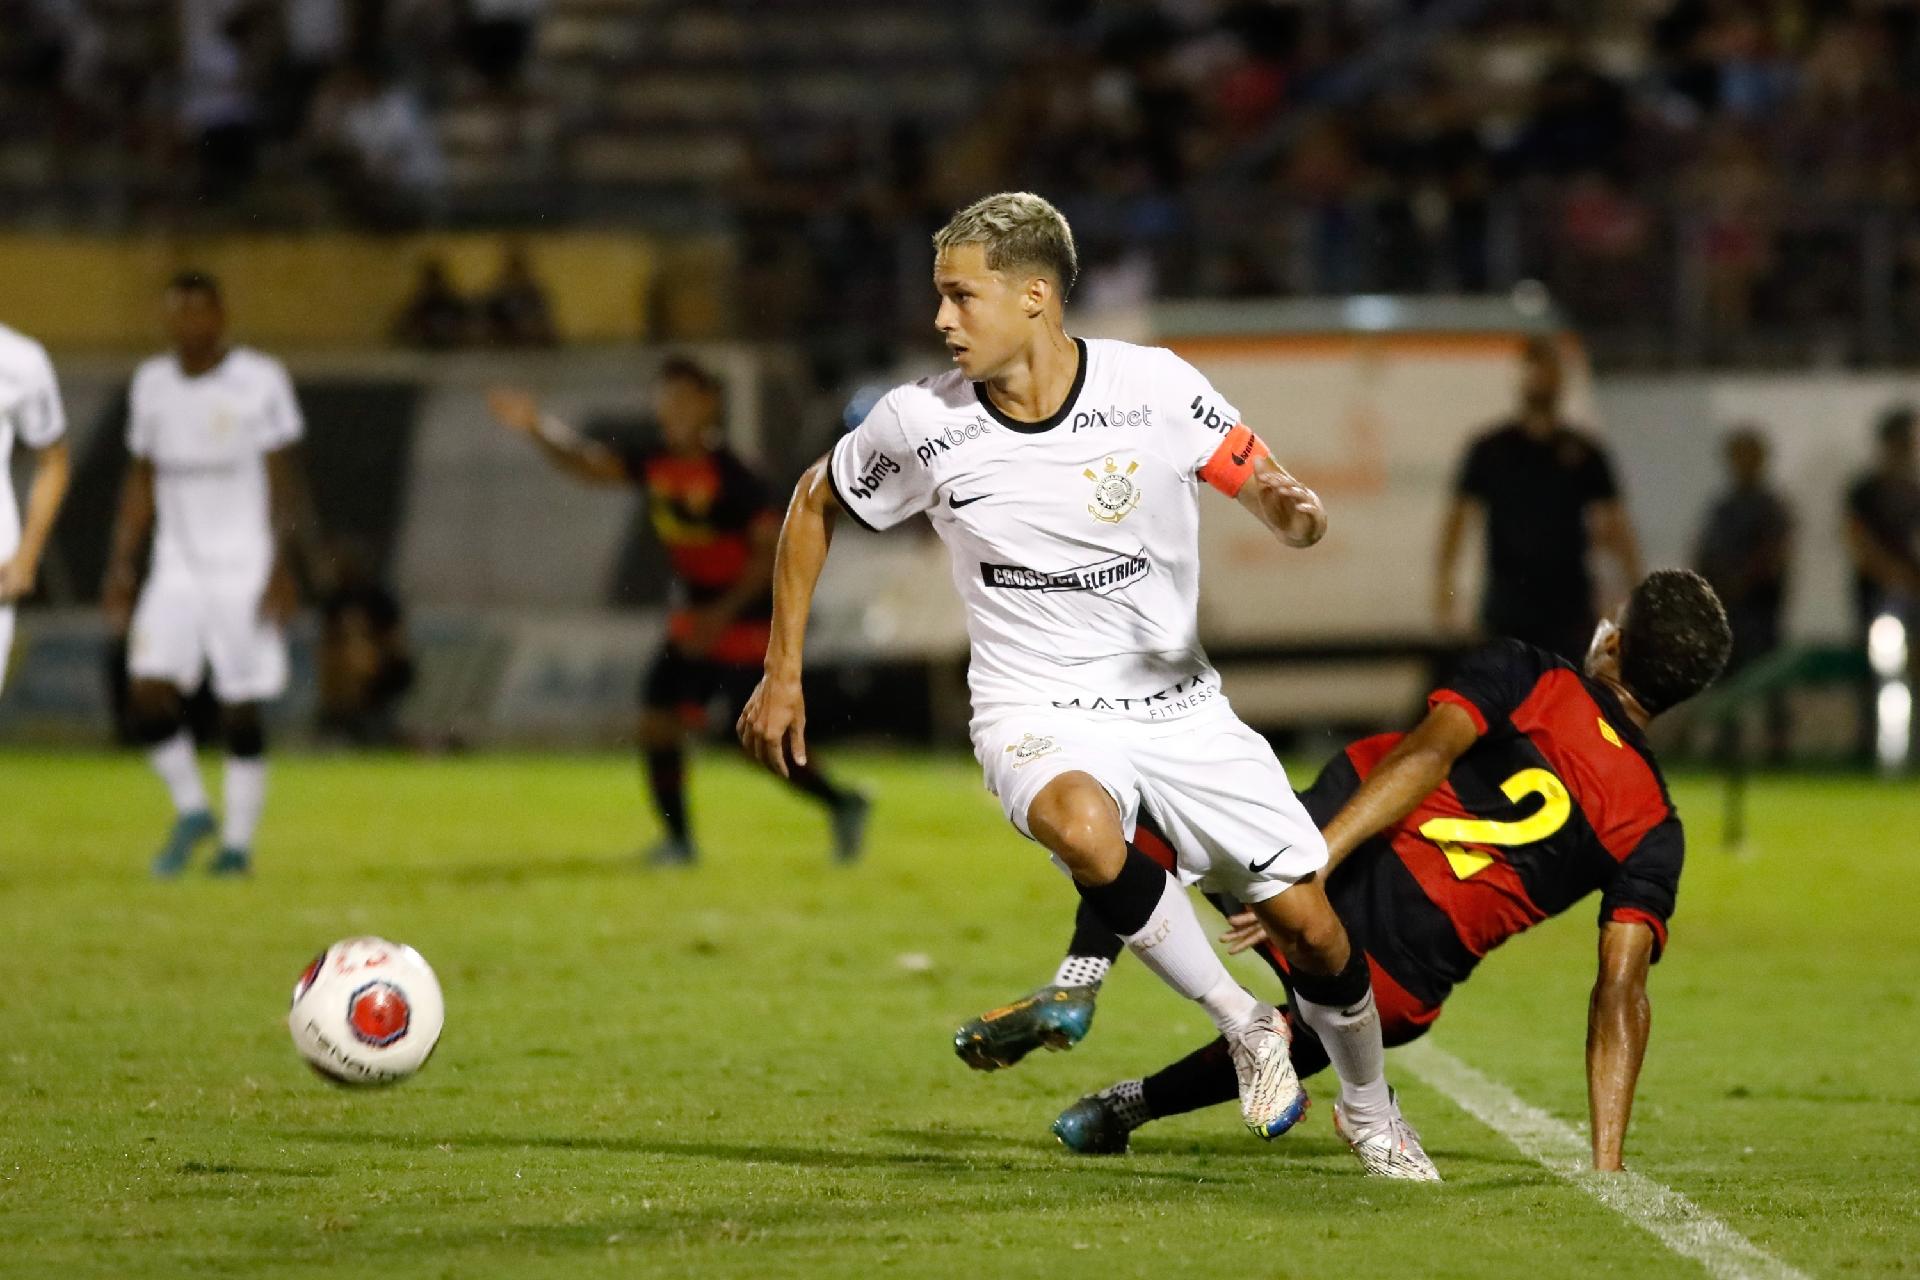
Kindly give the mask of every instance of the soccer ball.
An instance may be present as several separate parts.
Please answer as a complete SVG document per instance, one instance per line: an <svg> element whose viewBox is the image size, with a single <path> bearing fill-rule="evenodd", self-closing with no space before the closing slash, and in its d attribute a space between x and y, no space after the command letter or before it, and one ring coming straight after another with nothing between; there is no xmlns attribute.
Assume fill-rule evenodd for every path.
<svg viewBox="0 0 1920 1280"><path fill-rule="evenodd" d="M414 948L376 937L356 937L337 942L315 957L295 983L288 1021L295 1047L315 1071L333 1082L351 1085L395 1084L417 1072L432 1054L444 1024L444 1002L438 981L424 958Z"/></svg>

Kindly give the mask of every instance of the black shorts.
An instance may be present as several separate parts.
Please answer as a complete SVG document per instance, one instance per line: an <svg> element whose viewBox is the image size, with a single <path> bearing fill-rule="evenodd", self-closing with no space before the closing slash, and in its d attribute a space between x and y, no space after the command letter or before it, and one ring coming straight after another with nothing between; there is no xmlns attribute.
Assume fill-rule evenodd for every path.
<svg viewBox="0 0 1920 1280"><path fill-rule="evenodd" d="M761 677L761 667L753 664L722 663L687 656L670 643L663 646L642 677L639 696L643 708L690 716L706 712L715 701L724 701L728 716L737 716Z"/></svg>

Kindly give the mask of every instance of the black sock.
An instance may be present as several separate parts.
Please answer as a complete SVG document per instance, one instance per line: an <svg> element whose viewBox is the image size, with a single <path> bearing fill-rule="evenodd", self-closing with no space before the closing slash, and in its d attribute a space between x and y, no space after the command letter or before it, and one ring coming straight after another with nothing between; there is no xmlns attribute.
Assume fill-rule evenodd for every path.
<svg viewBox="0 0 1920 1280"><path fill-rule="evenodd" d="M796 790L830 807L838 806L847 799L848 793L828 780L823 773L810 764L802 765L790 762L788 782Z"/></svg>
<svg viewBox="0 0 1920 1280"><path fill-rule="evenodd" d="M1091 886L1075 883L1083 903L1091 909L1094 917L1111 932L1123 938L1140 932L1152 916L1166 890L1168 873L1150 858L1130 845L1121 871L1112 881L1104 885Z"/></svg>
<svg viewBox="0 0 1920 1280"><path fill-rule="evenodd" d="M1291 972L1292 990L1302 999L1317 1005L1335 1009L1350 1009L1365 998L1371 987L1370 972L1365 954L1358 945L1351 945L1349 961L1339 973L1332 975L1318 975L1305 972L1296 965Z"/></svg>
<svg viewBox="0 0 1920 1280"><path fill-rule="evenodd" d="M1077 909L1074 931L1067 952L1070 957L1095 957L1112 963L1124 949L1124 942L1106 926L1091 905L1083 898Z"/></svg>
<svg viewBox="0 0 1920 1280"><path fill-rule="evenodd" d="M645 751L644 757L649 786L658 814L671 836L683 844L689 841L688 809L685 792L685 751L677 747Z"/></svg>
<svg viewBox="0 0 1920 1280"><path fill-rule="evenodd" d="M1212 1042L1143 1080L1143 1097L1150 1114L1156 1119L1186 1113L1237 1099L1239 1095L1237 1078L1226 1040L1218 1037Z"/></svg>

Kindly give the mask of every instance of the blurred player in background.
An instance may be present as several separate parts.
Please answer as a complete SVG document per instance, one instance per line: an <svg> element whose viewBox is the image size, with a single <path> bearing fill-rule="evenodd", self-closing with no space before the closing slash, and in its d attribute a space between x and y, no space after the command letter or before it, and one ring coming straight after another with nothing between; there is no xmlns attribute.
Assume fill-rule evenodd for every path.
<svg viewBox="0 0 1920 1280"><path fill-rule="evenodd" d="M1618 1170L1636 1082L1651 1031L1646 977L1666 945L1684 854L1683 829L1644 731L1653 718L1704 689L1723 670L1732 642L1725 613L1706 580L1686 570L1662 570L1640 583L1616 617L1599 625L1582 670L1538 648L1507 639L1477 650L1430 699L1427 717L1411 733L1381 735L1355 743L1326 767L1302 800L1327 837L1332 900L1370 966L1389 1046L1416 1040L1440 1015L1444 1002L1494 947L1600 891L1598 972L1590 999L1587 1063L1594 1168ZM955 1047L969 1064L985 1070L1010 1065L1038 1046L1071 1047L1090 1025L1098 983L1072 983L1073 974L1105 969L1121 948L1083 913L1057 983L960 1028ZM1132 1131L1149 1121L1232 1100L1236 1088L1226 1043L1219 1040L1151 1076L1119 1082L1067 1108L1053 1130L1069 1149L1093 1155L1125 1151ZM1216 897L1232 920L1231 951L1255 946L1289 989L1298 982L1254 916ZM1327 1066L1327 1052L1310 1024L1296 1027L1292 1061L1303 1078Z"/></svg>
<svg viewBox="0 0 1920 1280"><path fill-rule="evenodd" d="M644 495L651 527L671 558L679 599L669 618L667 639L642 679L639 733L650 793L667 835L645 856L653 865L692 865L699 855L691 833L685 780L687 727L702 723L710 703L722 698L735 715L754 685L767 644L778 513L761 478L720 441L721 388L717 377L689 358L666 361L655 384L654 411L662 436L658 448L619 452L543 412L533 396L518 390L496 389L488 401L499 423L530 438L559 469L589 483L638 488ZM790 771L790 785L826 806L832 820L835 859L852 863L860 853L870 805L861 793L834 783L816 766Z"/></svg>
<svg viewBox="0 0 1920 1280"><path fill-rule="evenodd" d="M1855 575L1855 602L1860 647L1866 651L1870 629L1883 617L1896 623L1900 644L1891 648L1905 651L1908 677L1920 669L1920 453L1916 449L1916 412L1911 405L1896 405L1882 414L1876 429L1875 463L1855 478L1846 493L1844 532ZM1874 757L1878 720L1877 702L1879 682L1888 672L1871 672L1861 688L1860 755L1868 761Z"/></svg>
<svg viewBox="0 0 1920 1280"><path fill-rule="evenodd" d="M1708 510L1696 544L1695 566L1717 592L1726 609L1734 641L1726 672L1730 676L1775 652L1782 642L1788 571L1792 557L1793 512L1768 481L1768 445L1758 427L1738 426L1726 438L1723 451L1729 483ZM1791 727L1784 690L1774 690L1765 700L1769 760L1783 764L1789 755ZM1736 717L1724 721L1718 754L1729 759L1738 749L1741 724Z"/></svg>
<svg viewBox="0 0 1920 1280"><path fill-rule="evenodd" d="M0 690L5 686L15 622L15 604L33 593L48 537L67 491L71 474L70 451L65 435L65 414L53 367L44 347L32 339L0 324ZM15 440L35 454L34 471L23 525L12 484L11 457Z"/></svg>
<svg viewBox="0 0 1920 1280"><path fill-rule="evenodd" d="M318 726L323 736L359 747L391 747L404 742L399 716L401 701L413 685L417 674L407 637L405 612L399 598L375 570L375 558L368 549L347 538L334 542L325 559L330 568L319 603L321 629L315 656Z"/></svg>
<svg viewBox="0 0 1920 1280"><path fill-rule="evenodd" d="M129 464L113 535L103 600L111 626L127 634L130 717L177 812L172 831L151 865L156 876L176 876L216 828L181 708L210 670L226 748L220 849L209 870L218 875L247 874L266 795L264 703L282 695L289 677L285 629L299 603L291 551L296 502L294 448L305 430L292 383L278 359L226 341L226 315L219 284L202 271L176 275L165 292L165 315L173 352L144 361L130 385L128 415ZM151 532L151 553L143 586L139 560Z"/></svg>
<svg viewBox="0 0 1920 1280"><path fill-rule="evenodd" d="M1561 406L1564 381L1560 352L1553 339L1531 339L1524 350L1521 401L1515 417L1488 430L1469 446L1441 532L1433 608L1436 624L1443 633L1454 633L1459 622L1453 588L1457 559L1470 526L1484 526L1487 574L1478 618L1486 635L1519 638L1576 662L1581 659L1597 618L1594 581L1589 566L1590 545L1597 544L1617 562L1622 583L1640 581L1640 554L1609 456L1598 442L1563 419Z"/></svg>
<svg viewBox="0 0 1920 1280"><path fill-rule="evenodd" d="M1247 1126L1268 1139L1297 1124L1307 1102L1289 1062L1287 1022L1232 979L1197 921L1183 881L1200 881L1249 903L1283 943L1307 1020L1320 1029L1340 1076L1356 1151L1373 1175L1439 1180L1386 1086L1379 1020L1364 958L1350 943L1321 886L1325 847L1268 744L1234 717L1197 635L1199 488L1218 488L1289 546L1313 546L1328 523L1319 499L1275 463L1264 444L1199 372L1168 350L1067 335L1062 308L1079 266L1070 228L1056 208L1032 193L1001 193L961 210L935 237L936 323L956 368L891 391L801 479L781 534L767 672L738 723L743 743L781 774L807 762L801 671L806 622L837 512L878 530L924 513L946 546L968 619L974 751L1011 824L1054 854L1095 916L1172 989L1202 1006L1227 1041ZM1182 856L1173 875L1133 843L1143 819L1174 838Z"/></svg>

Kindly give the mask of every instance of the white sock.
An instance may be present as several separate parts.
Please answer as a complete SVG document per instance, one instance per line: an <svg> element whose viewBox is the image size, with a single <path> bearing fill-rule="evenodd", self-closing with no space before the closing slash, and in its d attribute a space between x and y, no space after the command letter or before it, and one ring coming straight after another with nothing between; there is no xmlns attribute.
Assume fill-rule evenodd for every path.
<svg viewBox="0 0 1920 1280"><path fill-rule="evenodd" d="M1172 876L1166 876L1161 898L1143 928L1123 939L1131 952L1176 992L1203 1005L1221 1033L1234 1034L1254 1019L1260 1010L1259 1002L1231 977L1199 924L1187 893Z"/></svg>
<svg viewBox="0 0 1920 1280"><path fill-rule="evenodd" d="M1111 969L1111 961L1101 956L1069 955L1064 958L1051 984L1060 987L1098 987Z"/></svg>
<svg viewBox="0 0 1920 1280"><path fill-rule="evenodd" d="M224 811L222 829L222 843L224 847L243 850L251 849L253 838L264 807L266 788L266 761L262 758L244 758L227 756L224 767Z"/></svg>
<svg viewBox="0 0 1920 1280"><path fill-rule="evenodd" d="M191 735L184 728L148 751L148 762L165 785L178 815L208 811L209 802L199 770Z"/></svg>
<svg viewBox="0 0 1920 1280"><path fill-rule="evenodd" d="M1384 1072L1384 1050L1379 1016L1371 987L1362 1002L1347 1010L1313 1003L1295 996L1294 1007L1319 1037L1340 1079L1342 1111L1350 1118L1355 1128L1364 1131L1387 1121L1393 1108Z"/></svg>

